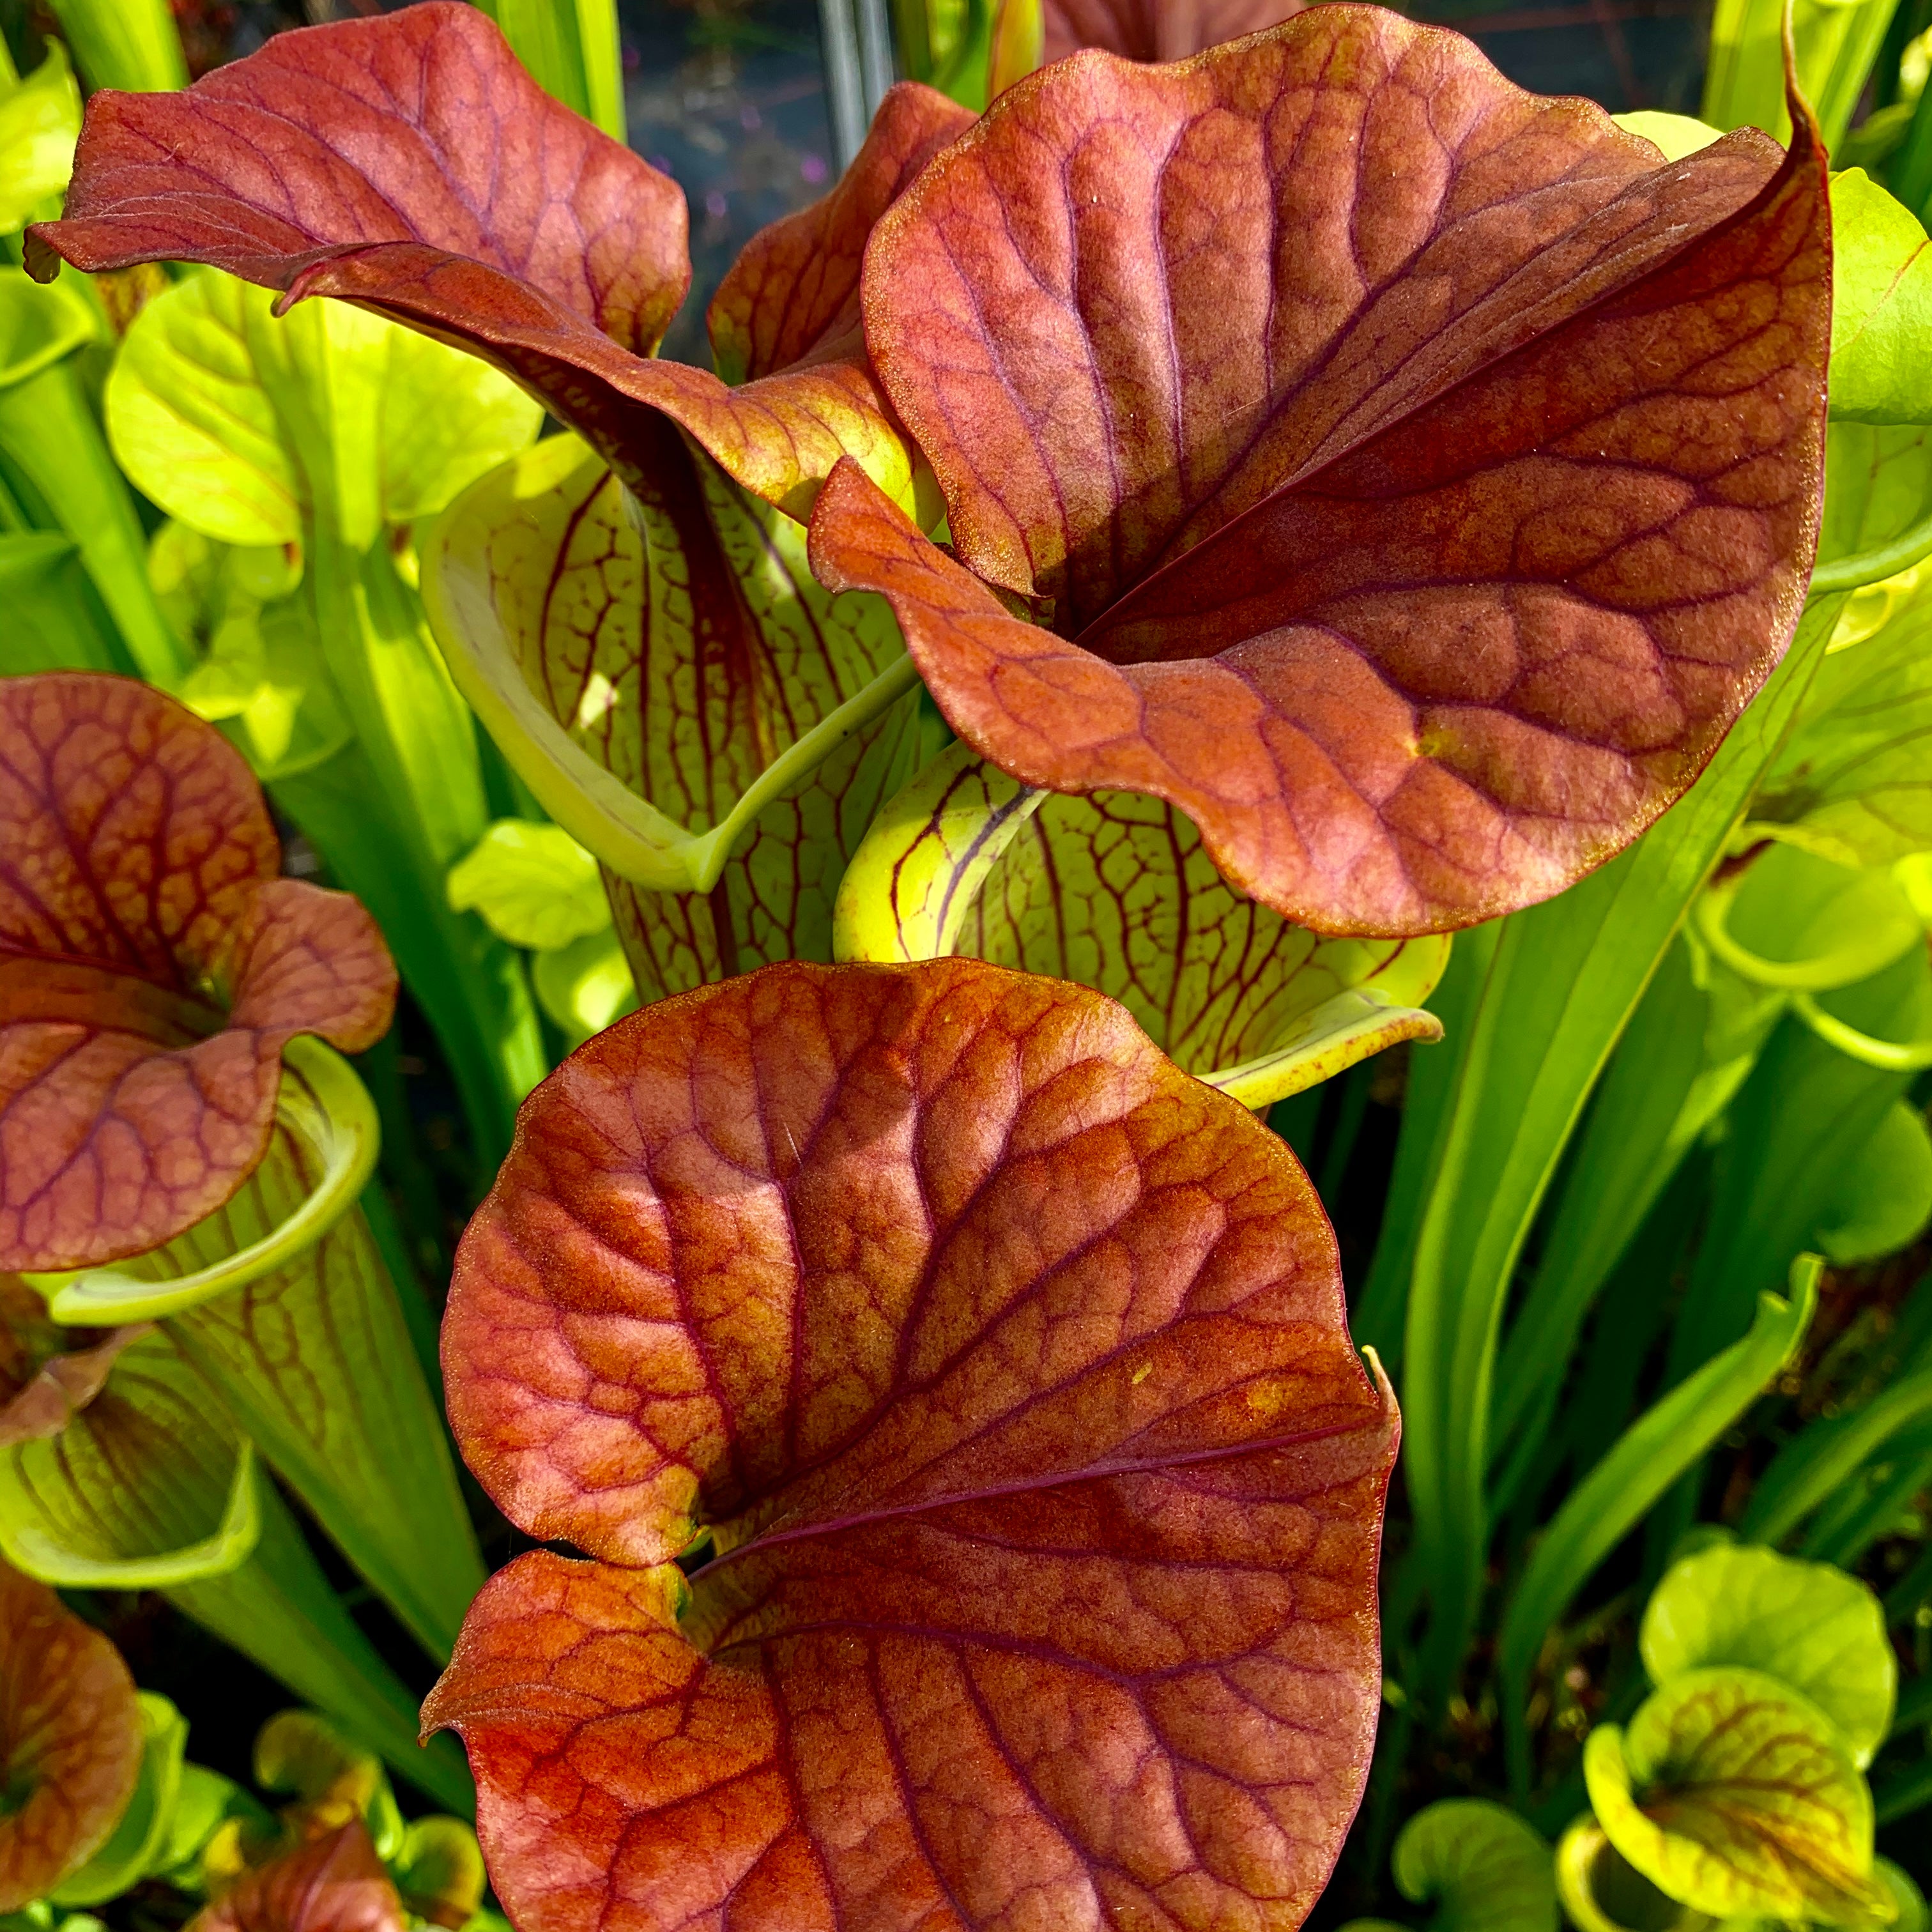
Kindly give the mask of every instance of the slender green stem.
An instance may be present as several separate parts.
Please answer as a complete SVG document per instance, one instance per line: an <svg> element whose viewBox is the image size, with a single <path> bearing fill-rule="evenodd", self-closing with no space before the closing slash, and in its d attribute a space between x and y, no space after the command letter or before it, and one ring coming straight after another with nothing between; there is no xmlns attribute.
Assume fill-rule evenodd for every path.
<svg viewBox="0 0 1932 1932"><path fill-rule="evenodd" d="M1444 1029L1442 1046L1412 1060L1394 1167L1370 1275L1353 1312L1351 1327L1358 1342L1372 1344L1393 1367L1400 1364L1418 1240L1442 1155L1451 1105L1469 1046L1473 1018L1480 1003L1502 928L1501 922L1492 922L1457 935L1446 973L1428 1003Z"/></svg>
<svg viewBox="0 0 1932 1932"><path fill-rule="evenodd" d="M487 813L472 724L423 628L415 596L398 576L385 539L358 550L317 519L307 573L328 670L356 730L356 745L316 769L271 785L320 850L338 881L362 900L382 925L404 980L436 1034L457 1081L472 1135L479 1182L487 1180L507 1150L518 1104L548 1069L535 1011L520 958L472 914L452 911L447 901L446 872L482 832Z"/></svg>
<svg viewBox="0 0 1932 1932"><path fill-rule="evenodd" d="M1672 1484L1739 1415L1799 1346L1814 1307L1822 1261L1805 1256L1792 1266L1789 1300L1764 1295L1751 1333L1652 1406L1571 1492L1540 1541L1510 1602L1499 1634L1498 1654L1510 1789L1519 1802L1527 1796L1530 1784L1528 1733L1525 1720L1531 1671L1543 1641L1588 1576Z"/></svg>
<svg viewBox="0 0 1932 1932"><path fill-rule="evenodd" d="M147 574L146 539L133 499L82 392L78 374L68 358L0 391L0 460L38 503L44 518L73 540L94 586L117 626L127 651L143 677L170 686L188 670L188 655L160 610Z"/></svg>
<svg viewBox="0 0 1932 1932"><path fill-rule="evenodd" d="M1416 1244L1404 1362L1406 1472L1416 1530L1410 1563L1421 1565L1432 1611L1418 1668L1423 1697L1432 1708L1444 1705L1477 1624L1486 1569L1490 1522L1486 1485L1496 1348L1510 1286L1534 1218L1603 1066L1762 776L1778 751L1837 618L1828 601L1808 610L1791 651L1697 784L1636 846L1556 898L1505 920L1473 1019Z"/></svg>
<svg viewBox="0 0 1932 1932"><path fill-rule="evenodd" d="M1813 1422L1783 1449L1757 1484L1738 1531L1743 1540L1772 1544L1780 1543L1846 1484L1897 1434L1932 1414L1932 1368L1898 1381L1852 1415Z"/></svg>
<svg viewBox="0 0 1932 1932"><path fill-rule="evenodd" d="M90 92L106 87L138 92L169 91L187 86L189 77L180 41L166 0L50 0Z"/></svg>
<svg viewBox="0 0 1932 1932"><path fill-rule="evenodd" d="M614 0L478 0L484 10L494 19L524 65L547 91L620 142L627 138L618 20Z"/></svg>
<svg viewBox="0 0 1932 1932"><path fill-rule="evenodd" d="M1508 1453L1521 1462L1536 1453L1589 1310L1669 1180L1685 1148L1678 1124L1701 1067L1708 1000L1694 981L1688 954L1681 945L1671 949L1644 995L1593 1099L1571 1172L1555 1209L1534 1276L1509 1329L1499 1359L1494 1429L1496 1460Z"/></svg>

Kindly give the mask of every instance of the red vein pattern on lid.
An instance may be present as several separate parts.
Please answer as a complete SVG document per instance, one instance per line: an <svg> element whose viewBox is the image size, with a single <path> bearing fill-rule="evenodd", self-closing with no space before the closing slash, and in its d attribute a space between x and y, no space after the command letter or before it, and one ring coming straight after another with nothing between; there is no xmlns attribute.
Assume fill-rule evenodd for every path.
<svg viewBox="0 0 1932 1932"><path fill-rule="evenodd" d="M284 1046L296 1034L314 1034L350 1052L371 1045L387 1028L395 1000L396 973L374 922L351 897L279 877L280 848L253 775L218 731L161 692L118 676L61 672L0 681L0 1270L84 1268L160 1246L228 1199L262 1158L271 1132Z"/></svg>
<svg viewBox="0 0 1932 1932"><path fill-rule="evenodd" d="M470 494L453 527L498 632L530 690L576 746L694 837L719 826L772 764L904 656L892 616L875 598L833 598L813 579L799 526L749 497L661 422L649 454L638 444L628 490L586 452L536 487L500 472ZM845 864L878 807L908 776L916 717L907 697L860 726L758 813L709 892L651 891L607 872L604 882L641 1000L647 1001L781 958L830 956L832 902Z"/></svg>
<svg viewBox="0 0 1932 1932"><path fill-rule="evenodd" d="M1326 1877L1360 1795L1379 1694L1374 1575L1396 1418L1348 1343L1333 1237L1294 1156L1245 1110L1178 1072L1113 1002L1075 986L956 958L905 968L777 966L640 1012L578 1052L527 1103L510 1160L464 1239L443 1345L452 1416L466 1456L502 1508L531 1535L571 1540L596 1561L526 1556L486 1587L424 1717L463 1732L480 1785L479 1827L500 1894L528 1932L590 1927L990 1927L1298 1924ZM718 1552L686 1586L670 1558L704 1526Z"/></svg>
<svg viewBox="0 0 1932 1932"><path fill-rule="evenodd" d="M190 1932L403 1932L407 1922L399 1898L360 1820L296 1846L242 1876L231 1888L206 1906L190 1922Z"/></svg>
<svg viewBox="0 0 1932 1932"><path fill-rule="evenodd" d="M1748 130L1673 165L1586 102L1538 99L1505 82L1466 40L1372 9L1336 4L1172 68L1084 53L1018 84L926 170L880 223L868 254L863 301L874 364L944 492L958 562L943 556L842 472L816 509L813 554L828 585L886 590L948 721L984 755L1030 784L1150 792L1188 813L1221 870L1240 888L1315 930L1381 937L1454 928L1546 897L1627 844L1690 783L1789 643L1810 572L1820 496L1830 257L1823 155L1803 110L1790 155ZM972 578L1037 602L1040 628L1015 619Z"/></svg>
<svg viewBox="0 0 1932 1932"><path fill-rule="evenodd" d="M745 486L802 517L823 476L844 453L899 488L912 460L874 382L856 328L856 284L866 232L898 188L970 118L930 88L896 88L848 176L822 202L756 236L713 302L711 319L731 388L710 372L654 358L689 282L686 207L676 184L543 92L477 8L430 0L386 16L287 32L177 94L97 94L89 104L64 218L29 231L30 267L44 279L64 260L90 271L161 259L208 262L295 299L336 296L473 351L524 384L620 471L668 416ZM792 320L776 331L766 310L782 301Z"/></svg>
<svg viewBox="0 0 1932 1932"><path fill-rule="evenodd" d="M114 1645L67 1610L52 1589L0 1564L0 1629L6 1634L0 1673L0 1778L9 1802L0 1822L0 1911L15 1912L44 1896L104 1845L134 1793L142 1757L142 1730L134 1682Z"/></svg>

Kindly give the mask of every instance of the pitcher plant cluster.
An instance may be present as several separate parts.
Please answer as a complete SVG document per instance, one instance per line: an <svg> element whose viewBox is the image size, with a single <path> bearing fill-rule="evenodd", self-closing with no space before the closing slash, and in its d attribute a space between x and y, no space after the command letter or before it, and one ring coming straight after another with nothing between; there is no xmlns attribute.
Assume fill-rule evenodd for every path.
<svg viewBox="0 0 1932 1932"><path fill-rule="evenodd" d="M1368 5L1071 0L896 9L904 67L832 191L753 238L706 308L712 370L656 353L692 280L682 191L625 144L614 14L588 3L436 1L284 34L188 85L164 15L68 2L60 43L0 98L0 560L25 628L0 691L0 1914L40 1932L136 1896L203 1932L681 1932L1292 1931L1352 1844L1352 1895L1433 1904L1437 1931L1922 1924L1915 1880L1875 1833L1929 1802L1932 1290L1847 1326L1858 1268L1912 1246L1932 1214L1921 1071L1932 1064L1931 333L1928 58L1888 4L1720 3L1703 122L1526 93L1459 34ZM129 1676L98 1606L154 1591L288 1688L244 1784L188 1760L188 1720ZM1393 1090L1401 1125L1364 1280L1330 1222L1366 1107ZM406 1073L444 1069L455 1124L432 1144ZM1445 1790L1441 1738L1482 1768Z"/></svg>

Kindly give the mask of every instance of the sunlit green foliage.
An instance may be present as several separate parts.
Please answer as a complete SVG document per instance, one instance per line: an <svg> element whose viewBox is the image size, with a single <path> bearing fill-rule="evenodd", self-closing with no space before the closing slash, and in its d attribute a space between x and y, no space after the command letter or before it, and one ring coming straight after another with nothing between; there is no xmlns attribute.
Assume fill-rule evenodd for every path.
<svg viewBox="0 0 1932 1932"><path fill-rule="evenodd" d="M1886 0L1796 0L1796 73L1832 151L1834 268L1827 472L1816 572L1789 653L1697 782L1634 846L1550 901L1454 934L1364 941L1303 930L1227 885L1184 814L1135 793L1043 793L956 742L922 691L884 602L815 579L802 527L673 434L656 494L570 436L539 438L540 405L474 357L340 302L295 305L213 271L43 286L0 264L0 671L114 670L166 687L240 749L298 842L291 856L375 913L411 996L410 1031L350 1069L310 1041L293 1047L274 1149L230 1202L168 1246L71 1276L0 1280L0 1319L29 1381L117 1332L88 1395L56 1430L0 1436L0 1554L68 1590L158 1591L304 1700L257 1741L253 1793L193 1760L187 1720L148 1692L140 1782L109 1840L16 1922L23 1932L79 1932L138 1886L211 1904L325 1828L365 1832L406 1923L503 1932L467 1822L403 1816L390 1772L467 1816L474 1794L448 1738L424 1750L399 1648L445 1661L484 1568L439 1411L434 1327L455 1233L510 1146L518 1103L552 1065L646 1002L782 958L909 962L966 952L1108 993L1188 1072L1276 1116L1341 1225L1353 1333L1393 1370L1405 1436L1382 1588L1385 1698L1374 1778L1342 1874L1356 1932L1555 1932L1559 1906L1582 1932L1924 1925L1905 1838L1932 1808L1932 12ZM40 65L0 64L0 238L56 212L78 130L80 88L185 81L165 8L62 2ZM1746 124L1790 136L1778 0L1718 0L1702 115L1622 117L1675 160ZM894 8L902 65L976 109L1038 59L1040 8L904 0ZM616 10L602 0L492 0L485 8L543 86L620 140L626 116ZM395 1624L374 1642L338 1579Z"/></svg>

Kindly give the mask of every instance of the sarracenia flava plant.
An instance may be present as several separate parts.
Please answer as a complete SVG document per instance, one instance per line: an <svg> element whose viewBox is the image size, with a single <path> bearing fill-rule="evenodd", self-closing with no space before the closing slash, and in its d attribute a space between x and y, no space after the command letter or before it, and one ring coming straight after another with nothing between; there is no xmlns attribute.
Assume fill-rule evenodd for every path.
<svg viewBox="0 0 1932 1932"><path fill-rule="evenodd" d="M681 202L661 175L540 93L476 12L430 4L279 39L180 95L95 99L64 220L32 231L32 268L199 261L301 298L332 295L470 348L531 388L569 428L474 484L424 546L424 594L456 679L536 795L601 860L646 1007L578 1052L526 1106L513 1154L464 1241L443 1346L453 1421L472 1468L521 1530L588 1552L519 1558L478 1598L428 1714L466 1739L496 1887L528 1932L590 1923L776 1928L1298 1922L1323 1884L1362 1790L1379 1694L1374 1578L1395 1411L1348 1342L1333 1236L1294 1158L1244 1110L1436 1022L1420 1011L1454 929L1545 899L1626 847L1693 783L1791 641L1817 541L1831 268L1823 157L1802 102L1790 151L1747 130L1675 163L1588 104L1524 94L1456 36L1342 4L1165 68L1088 51L1019 81L982 116L903 86L832 194L754 240L710 308L716 376L652 356L688 280Z"/></svg>
<svg viewBox="0 0 1932 1932"><path fill-rule="evenodd" d="M446 1657L482 1570L386 1246L357 1204L376 1158L374 1109L337 1049L366 1048L389 1024L396 975L374 921L350 897L280 876L280 846L248 766L215 730L154 688L109 675L48 673L0 682L0 1549L19 1569L54 1584L172 1588L184 1606L454 1802L465 1799L460 1772L412 1744L410 1699L339 1605L255 1459L284 1479L433 1658Z"/></svg>

